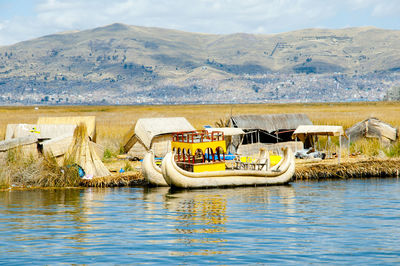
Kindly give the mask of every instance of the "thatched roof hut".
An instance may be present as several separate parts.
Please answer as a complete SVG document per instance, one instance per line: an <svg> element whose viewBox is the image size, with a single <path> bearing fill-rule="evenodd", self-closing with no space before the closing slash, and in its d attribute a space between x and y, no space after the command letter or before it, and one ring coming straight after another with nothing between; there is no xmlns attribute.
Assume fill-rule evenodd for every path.
<svg viewBox="0 0 400 266"><path fill-rule="evenodd" d="M254 129L258 129L263 130L269 132L273 132L281 130L294 130L300 125L312 125L312 122L306 114L266 114L262 115L240 115L231 117L231 123L232 127L235 127L249 130Z"/></svg>
<svg viewBox="0 0 400 266"><path fill-rule="evenodd" d="M165 117L161 118L143 118L138 120L135 126L134 132L127 132L130 136L124 145L124 150L131 155L139 158L143 157L145 152L152 149L157 156L164 156L169 149L169 142L172 138L172 133L183 131L192 131L196 129L183 117Z"/></svg>
<svg viewBox="0 0 400 266"><path fill-rule="evenodd" d="M37 123L39 125L45 124L47 125L51 124L58 125L68 124L73 125L78 125L81 123L85 123L88 133L89 138L94 142L96 142L96 125L95 116L66 116L64 117L39 117Z"/></svg>
<svg viewBox="0 0 400 266"><path fill-rule="evenodd" d="M398 135L398 130L392 126L382 121L377 118L372 117L359 122L354 125L346 130L346 134L351 142L354 142L362 138L376 138L380 139L384 143L389 143L396 140Z"/></svg>
<svg viewBox="0 0 400 266"><path fill-rule="evenodd" d="M290 145L292 149L296 150L300 148L299 143L288 143L292 141L292 135L298 126L303 125L312 125L312 122L306 114L266 114L262 115L244 115L232 116L230 119L230 126L243 129L246 133L243 138L234 137L231 147L229 147L230 150L239 152L239 145L242 153L249 154L256 153L260 147L259 143L264 144L270 144L283 142L287 142L286 145ZM250 145L245 148L246 145Z"/></svg>

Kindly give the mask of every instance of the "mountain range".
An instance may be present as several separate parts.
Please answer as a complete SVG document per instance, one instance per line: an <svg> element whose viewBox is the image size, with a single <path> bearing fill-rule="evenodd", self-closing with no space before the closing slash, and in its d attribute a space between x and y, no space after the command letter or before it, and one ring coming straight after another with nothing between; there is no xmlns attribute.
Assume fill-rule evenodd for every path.
<svg viewBox="0 0 400 266"><path fill-rule="evenodd" d="M118 23L89 30L58 33L0 48L0 104L10 104L18 102L26 104L113 103L122 104L155 103L252 102L314 100L330 101L363 100L379 100L388 88L399 84L400 62L400 31L365 27L332 30L326 29L308 29L278 34L247 34L243 33L224 35L193 33L167 29L133 26ZM349 93L338 99L334 93L341 89ZM302 97L291 97L292 93L296 95L300 93Z"/></svg>

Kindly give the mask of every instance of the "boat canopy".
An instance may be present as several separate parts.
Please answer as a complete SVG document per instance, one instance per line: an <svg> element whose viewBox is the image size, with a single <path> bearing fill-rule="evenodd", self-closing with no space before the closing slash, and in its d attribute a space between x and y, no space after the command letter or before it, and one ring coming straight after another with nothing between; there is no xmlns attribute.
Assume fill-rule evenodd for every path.
<svg viewBox="0 0 400 266"><path fill-rule="evenodd" d="M193 126L183 117L164 117L162 118L143 118L138 120L135 127L135 133L138 138L142 141L146 148L150 149L153 138L160 135L169 134L180 131L191 131L195 130Z"/></svg>

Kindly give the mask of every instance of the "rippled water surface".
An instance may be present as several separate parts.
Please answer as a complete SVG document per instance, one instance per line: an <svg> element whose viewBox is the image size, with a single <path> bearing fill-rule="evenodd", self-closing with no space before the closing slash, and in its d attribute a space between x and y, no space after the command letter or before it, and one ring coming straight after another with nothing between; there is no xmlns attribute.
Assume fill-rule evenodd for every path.
<svg viewBox="0 0 400 266"><path fill-rule="evenodd" d="M136 264L140 263L161 264L255 264L309 264L313 263L352 264L400 264L400 181L396 179L369 179L363 180L294 183L290 186L254 187L184 191L172 191L167 188L117 188L19 191L0 192L0 264L74 264Z"/></svg>

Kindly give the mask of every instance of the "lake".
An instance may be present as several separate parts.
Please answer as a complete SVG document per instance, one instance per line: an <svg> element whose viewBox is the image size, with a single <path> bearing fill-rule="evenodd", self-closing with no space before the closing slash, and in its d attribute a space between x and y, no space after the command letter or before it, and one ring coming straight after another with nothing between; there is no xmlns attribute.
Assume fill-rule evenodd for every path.
<svg viewBox="0 0 400 266"><path fill-rule="evenodd" d="M322 264L400 264L400 183L397 178L382 179L362 179L316 182L296 182L289 186L245 187L221 189L185 190L174 191L168 188L120 188L50 189L0 192L0 264L206 264Z"/></svg>

